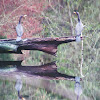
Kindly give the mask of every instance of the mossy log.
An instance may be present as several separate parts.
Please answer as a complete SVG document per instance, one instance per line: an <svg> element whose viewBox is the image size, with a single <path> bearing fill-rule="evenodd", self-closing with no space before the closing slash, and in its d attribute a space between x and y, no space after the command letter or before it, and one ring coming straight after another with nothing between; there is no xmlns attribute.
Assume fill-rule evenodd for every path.
<svg viewBox="0 0 100 100"><path fill-rule="evenodd" d="M3 75L8 75L12 74L16 75L17 72L18 76L21 72L23 75L29 76L33 77L31 76L36 76L37 77L38 76L46 79L61 80L59 79L64 80L74 80L75 78L75 76L74 76L63 74L57 71L57 64L56 66L55 62L50 63L38 66L22 66L21 63L23 61L0 61L0 71L2 75L5 74Z"/></svg>
<svg viewBox="0 0 100 100"><path fill-rule="evenodd" d="M37 38L29 39L25 39L19 42L15 42L17 41L14 39L0 39L0 53L13 53L22 54L21 50L37 50L45 52L50 54L55 55L55 54L57 51L57 46L63 43L66 43L73 42L77 39L74 37L56 37L54 38L48 37L46 38Z"/></svg>

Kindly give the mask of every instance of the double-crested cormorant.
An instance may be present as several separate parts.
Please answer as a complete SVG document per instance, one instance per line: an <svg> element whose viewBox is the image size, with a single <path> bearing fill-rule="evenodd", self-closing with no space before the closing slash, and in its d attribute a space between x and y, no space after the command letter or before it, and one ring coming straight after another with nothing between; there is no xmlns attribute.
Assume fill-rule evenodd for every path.
<svg viewBox="0 0 100 100"><path fill-rule="evenodd" d="M75 30L76 36L76 41L79 42L81 40L80 35L81 37L82 31L84 26L81 21L80 18L79 12L75 11L74 14L77 14L78 18L78 24L77 22Z"/></svg>
<svg viewBox="0 0 100 100"><path fill-rule="evenodd" d="M21 77L17 76L16 78L17 78L15 86L16 91L17 89L19 99L24 100L26 99L24 98L22 98L24 97L20 95L20 92L22 88L22 82Z"/></svg>
<svg viewBox="0 0 100 100"><path fill-rule="evenodd" d="M79 96L82 94L82 89L80 83L80 77L77 77L76 75L75 80L75 93L77 96L77 100L78 100Z"/></svg>
<svg viewBox="0 0 100 100"><path fill-rule="evenodd" d="M23 17L28 16L26 15L22 15L24 16L20 16L19 21L19 22L16 27L17 37L16 41L21 41L21 37L23 34L23 26L21 25L21 21Z"/></svg>

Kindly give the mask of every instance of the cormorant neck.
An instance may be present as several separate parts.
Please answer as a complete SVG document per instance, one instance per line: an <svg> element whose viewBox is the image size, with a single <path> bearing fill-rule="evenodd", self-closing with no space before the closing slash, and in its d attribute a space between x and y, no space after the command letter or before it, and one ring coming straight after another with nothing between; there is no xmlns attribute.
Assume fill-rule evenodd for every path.
<svg viewBox="0 0 100 100"><path fill-rule="evenodd" d="M19 23L20 25L21 21L21 20L23 16L20 16Z"/></svg>
<svg viewBox="0 0 100 100"><path fill-rule="evenodd" d="M19 99L22 99L22 96L20 95L20 91L18 91L18 95Z"/></svg>
<svg viewBox="0 0 100 100"><path fill-rule="evenodd" d="M20 91L18 91L18 97L20 97Z"/></svg>
<svg viewBox="0 0 100 100"><path fill-rule="evenodd" d="M80 17L79 13L77 13L78 17L78 22L80 22Z"/></svg>

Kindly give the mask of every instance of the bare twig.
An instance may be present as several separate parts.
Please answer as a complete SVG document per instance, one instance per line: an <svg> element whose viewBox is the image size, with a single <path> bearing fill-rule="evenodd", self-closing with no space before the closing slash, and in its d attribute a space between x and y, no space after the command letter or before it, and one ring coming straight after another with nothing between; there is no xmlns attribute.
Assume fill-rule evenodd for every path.
<svg viewBox="0 0 100 100"><path fill-rule="evenodd" d="M83 64L83 40L82 38L82 43L81 46L82 44L81 49L81 64L80 69L81 77L84 77L82 70ZM82 37L82 33L81 36Z"/></svg>

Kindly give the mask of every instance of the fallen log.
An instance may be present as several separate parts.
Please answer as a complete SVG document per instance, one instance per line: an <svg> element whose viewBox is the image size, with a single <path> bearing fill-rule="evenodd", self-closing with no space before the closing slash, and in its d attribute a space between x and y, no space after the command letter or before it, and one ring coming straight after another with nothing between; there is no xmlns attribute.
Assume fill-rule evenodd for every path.
<svg viewBox="0 0 100 100"><path fill-rule="evenodd" d="M44 38L37 38L29 39L25 39L19 42L15 42L17 41L14 39L0 39L0 53L13 53L22 54L21 50L37 50L45 52L50 54L55 55L55 54L57 51L57 46L63 43L66 43L73 42L77 39L76 38L72 36L73 37L60 37L50 38L52 37Z"/></svg>

